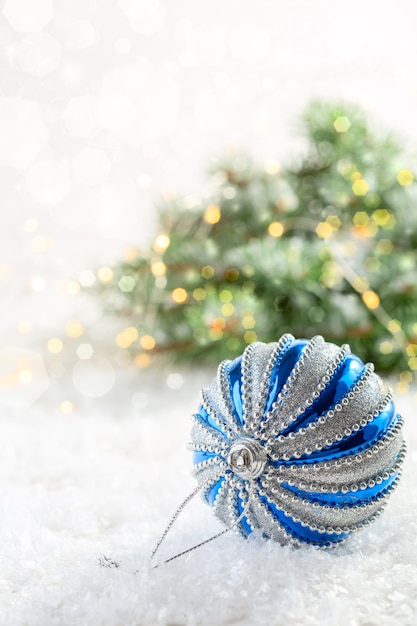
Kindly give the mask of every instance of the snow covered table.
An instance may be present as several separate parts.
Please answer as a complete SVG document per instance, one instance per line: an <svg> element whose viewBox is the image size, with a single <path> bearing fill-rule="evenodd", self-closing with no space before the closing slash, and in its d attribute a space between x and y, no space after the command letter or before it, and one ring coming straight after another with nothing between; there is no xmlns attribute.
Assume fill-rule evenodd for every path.
<svg viewBox="0 0 417 626"><path fill-rule="evenodd" d="M414 422L415 400L412 395L397 398L397 407L407 418L405 432L409 445L402 481L378 522L330 552L308 547L297 549L255 539L245 540L231 533L190 554L151 571L147 558L176 506L196 485L190 474L191 459L185 445L189 440L190 417L198 404L200 387L207 385L214 371L139 372L122 368L116 385L120 392L110 400L90 401L70 415L59 414L45 399L27 410L4 408L1 417L1 463L0 550L1 557L0 622L2 626L104 625L113 626L146 624L197 625L236 624L330 626L414 626L417 621L417 558L416 554L417 474L417 429ZM197 498L178 521L161 550L161 556L173 554L212 535L221 528L207 505Z"/></svg>

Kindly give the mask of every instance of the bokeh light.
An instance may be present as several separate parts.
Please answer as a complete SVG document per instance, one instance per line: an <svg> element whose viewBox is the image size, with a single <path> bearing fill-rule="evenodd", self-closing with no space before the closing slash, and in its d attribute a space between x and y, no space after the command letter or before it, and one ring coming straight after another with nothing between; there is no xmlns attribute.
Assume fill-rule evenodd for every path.
<svg viewBox="0 0 417 626"><path fill-rule="evenodd" d="M156 237L156 238L154 242L154 250L159 253L163 253L169 247L170 243L170 237L166 234L161 234Z"/></svg>
<svg viewBox="0 0 417 626"><path fill-rule="evenodd" d="M90 343L83 343L78 346L76 353L77 355L80 360L88 360L93 356L94 352L94 350Z"/></svg>
<svg viewBox="0 0 417 626"><path fill-rule="evenodd" d="M180 287L175 289L171 292L171 296L174 302L178 304L183 304L187 301L188 297L188 295L187 291L183 288Z"/></svg>
<svg viewBox="0 0 417 626"><path fill-rule="evenodd" d="M74 410L74 406L72 401L66 400L65 400L60 403L60 410L63 414L67 415L71 414Z"/></svg>
<svg viewBox="0 0 417 626"><path fill-rule="evenodd" d="M59 338L55 337L50 339L49 339L47 343L47 348L49 352L53 354L57 354L61 352L64 346L63 341Z"/></svg>
<svg viewBox="0 0 417 626"><path fill-rule="evenodd" d="M212 204L207 207L204 213L203 220L208 224L213 225L219 222L221 218L221 211L219 206L218 205L214 205Z"/></svg>
<svg viewBox="0 0 417 626"><path fill-rule="evenodd" d="M110 361L103 357L99 356L93 356L89 359L79 360L73 369L72 378L76 390L81 394L89 398L98 398L107 394L113 387L115 379L115 371Z"/></svg>

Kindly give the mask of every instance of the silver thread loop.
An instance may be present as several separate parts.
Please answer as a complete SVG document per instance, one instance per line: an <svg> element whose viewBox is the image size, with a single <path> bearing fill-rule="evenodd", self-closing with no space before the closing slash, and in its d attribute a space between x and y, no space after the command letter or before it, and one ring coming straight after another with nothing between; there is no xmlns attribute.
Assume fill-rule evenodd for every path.
<svg viewBox="0 0 417 626"><path fill-rule="evenodd" d="M211 537L185 550L180 552L157 564L152 566L153 569L170 562L186 554L191 552L216 539L236 528L246 514L246 511L249 507L252 496L252 490L249 488L248 500L243 506L243 510L239 517L235 520L231 526L222 530ZM208 485L210 481L206 481L199 485L183 500L174 513L167 526L162 534L150 556L149 560L151 564L161 545L177 519L184 509L194 497Z"/></svg>

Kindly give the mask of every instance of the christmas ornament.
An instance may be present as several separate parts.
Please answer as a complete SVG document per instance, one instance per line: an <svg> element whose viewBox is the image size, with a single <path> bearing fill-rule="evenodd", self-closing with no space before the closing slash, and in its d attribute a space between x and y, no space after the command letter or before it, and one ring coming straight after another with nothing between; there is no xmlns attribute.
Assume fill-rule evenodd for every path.
<svg viewBox="0 0 417 626"><path fill-rule="evenodd" d="M389 497L398 482L405 449L402 433L403 419L395 410L391 391L384 390L372 364L365 364L344 345L339 347L317 336L310 340L297 340L287 333L274 343L252 343L235 361L223 361L209 389L203 391L201 408L194 417L191 448L194 452L194 471L200 491L226 529L237 528L244 537L258 529L264 536L280 542L305 543L326 546L345 540L350 534L374 521L384 508Z"/></svg>

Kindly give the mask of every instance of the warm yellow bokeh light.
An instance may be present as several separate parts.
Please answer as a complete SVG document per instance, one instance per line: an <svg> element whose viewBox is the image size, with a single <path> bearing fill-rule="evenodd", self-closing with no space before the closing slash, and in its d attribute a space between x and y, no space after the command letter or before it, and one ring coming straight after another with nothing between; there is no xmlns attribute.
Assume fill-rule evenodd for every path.
<svg viewBox="0 0 417 626"><path fill-rule="evenodd" d="M140 346L146 350L151 350L155 347L156 343L155 338L150 335L143 335L140 339Z"/></svg>
<svg viewBox="0 0 417 626"><path fill-rule="evenodd" d="M102 266L97 272L97 276L100 282L105 283L111 282L111 281L113 277L113 272L111 268L106 266Z"/></svg>
<svg viewBox="0 0 417 626"><path fill-rule="evenodd" d="M408 364L411 370L415 371L416 369L417 371L417 357L415 356L413 357L412 357L408 360Z"/></svg>
<svg viewBox="0 0 417 626"><path fill-rule="evenodd" d="M136 355L134 359L134 362L137 367L141 369L144 369L148 367L150 363L151 359L149 355L150 354L143 353L139 353L141 354Z"/></svg>
<svg viewBox="0 0 417 626"><path fill-rule="evenodd" d="M409 343L406 348L406 352L408 356L417 356L417 344L411 343Z"/></svg>
<svg viewBox="0 0 417 626"><path fill-rule="evenodd" d="M256 322L253 316L251 315L245 315L242 319L242 324L243 328L248 329L252 329L255 327L256 323Z"/></svg>
<svg viewBox="0 0 417 626"><path fill-rule="evenodd" d="M395 319L391 319L388 324L388 329L392 334L397 333L401 331L401 323L400 321Z"/></svg>
<svg viewBox="0 0 417 626"><path fill-rule="evenodd" d="M156 261L151 264L151 270L152 274L156 277L160 276L164 276L166 273L166 268L167 270L165 263L161 261Z"/></svg>
<svg viewBox="0 0 417 626"><path fill-rule="evenodd" d="M67 323L66 328L67 335L71 338L77 338L81 336L83 334L84 330L83 325L77 320L71 320Z"/></svg>
<svg viewBox="0 0 417 626"><path fill-rule="evenodd" d="M318 236L319 237L325 239L330 237L334 229L333 228L328 222L322 222L317 225L316 229L315 229Z"/></svg>
<svg viewBox="0 0 417 626"><path fill-rule="evenodd" d="M133 246L128 246L124 251L124 252L123 256L126 261L130 262L135 260L138 256L138 250L137 248Z"/></svg>
<svg viewBox="0 0 417 626"><path fill-rule="evenodd" d="M50 339L49 339L47 343L47 348L49 352L53 354L57 354L61 352L63 348L63 342L60 338L54 337Z"/></svg>
<svg viewBox="0 0 417 626"><path fill-rule="evenodd" d="M269 225L268 230L269 235L275 238L277 238L281 237L284 232L284 227L281 222L277 221L274 221Z"/></svg>
<svg viewBox="0 0 417 626"><path fill-rule="evenodd" d="M186 302L188 298L188 294L186 290L180 287L175 289L171 292L171 296L174 302L178 304L182 304Z"/></svg>
<svg viewBox="0 0 417 626"><path fill-rule="evenodd" d="M219 222L221 218L221 211L219 206L214 204L210 204L206 209L203 217L204 221L208 224L213 225Z"/></svg>
<svg viewBox="0 0 417 626"><path fill-rule="evenodd" d="M390 212L386 209L376 209L372 214L372 218L375 223L379 226L383 227L386 226L389 221L391 216Z"/></svg>
<svg viewBox="0 0 417 626"><path fill-rule="evenodd" d="M136 328L132 326L129 326L123 331L125 335L129 340L130 342L134 342L138 337L138 332Z"/></svg>
<svg viewBox="0 0 417 626"><path fill-rule="evenodd" d="M165 252L171 243L170 238L167 234L161 233L163 234L158 235L155 239L153 247L156 252L161 253Z"/></svg>
<svg viewBox="0 0 417 626"><path fill-rule="evenodd" d="M228 315L229 317L233 315L235 311L235 308L233 304L229 303L225 303L221 308L222 314L227 317Z"/></svg>
<svg viewBox="0 0 417 626"><path fill-rule="evenodd" d="M362 298L367 308L371 309L372 310L378 308L380 304L380 299L378 295L375 291L368 289L362 294Z"/></svg>
<svg viewBox="0 0 417 626"><path fill-rule="evenodd" d="M357 196L364 196L368 193L369 189L369 186L366 180L362 179L358 179L353 182L352 189L353 193Z"/></svg>
<svg viewBox="0 0 417 626"><path fill-rule="evenodd" d="M393 349L393 345L391 341L387 340L380 343L379 349L381 353L387 355L392 353Z"/></svg>
<svg viewBox="0 0 417 626"><path fill-rule="evenodd" d="M401 169L398 173L396 178L398 182L401 186L407 186L411 184L414 179L414 175L412 171L408 169Z"/></svg>
<svg viewBox="0 0 417 626"><path fill-rule="evenodd" d="M129 337L125 332L120 332L122 333L118 333L115 339L116 345L121 348L124 349L130 347L131 343L132 343Z"/></svg>
<svg viewBox="0 0 417 626"><path fill-rule="evenodd" d="M330 225L333 229L334 230L338 230L340 227L342 223L339 217L335 215L330 215L325 219L326 223L330 224Z"/></svg>

